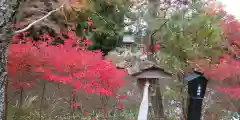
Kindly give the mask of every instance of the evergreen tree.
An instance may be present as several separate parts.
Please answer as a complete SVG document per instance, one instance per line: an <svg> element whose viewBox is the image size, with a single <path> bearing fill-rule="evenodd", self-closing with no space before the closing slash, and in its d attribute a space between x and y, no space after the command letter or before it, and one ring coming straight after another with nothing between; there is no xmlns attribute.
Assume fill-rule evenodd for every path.
<svg viewBox="0 0 240 120"><path fill-rule="evenodd" d="M200 1L195 3L189 4L187 8L182 9L172 13L169 18L161 19L156 19L150 22L151 30L152 30L152 34L151 38L155 41L159 41L161 45L161 49L159 53L157 53L157 57L160 62L165 65L169 69L178 71L185 71L192 67L197 67L189 65L192 63L198 62L201 60L205 60L213 62L224 52L221 48L223 44L223 38L221 37L222 33L219 24L219 20L223 17L220 15L210 15L206 13L206 9Z"/></svg>
<svg viewBox="0 0 240 120"><path fill-rule="evenodd" d="M101 49L105 55L110 51L121 44L121 41L122 37L126 31L125 32L124 28L126 25L124 22L124 17L126 16L134 19L134 15L130 12L131 2L128 0L93 0L94 4L92 6L92 13L91 17L93 21L97 31L93 37L93 45L88 48L93 49Z"/></svg>

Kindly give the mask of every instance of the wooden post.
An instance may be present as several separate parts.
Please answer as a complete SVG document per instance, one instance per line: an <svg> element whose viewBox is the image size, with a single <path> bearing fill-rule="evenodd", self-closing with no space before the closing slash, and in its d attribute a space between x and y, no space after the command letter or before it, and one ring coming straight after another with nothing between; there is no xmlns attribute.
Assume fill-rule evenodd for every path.
<svg viewBox="0 0 240 120"><path fill-rule="evenodd" d="M147 105L149 105L148 94L149 85L150 85L148 80L147 79L144 85L143 91L143 95L142 100L140 107L138 116L138 120L147 120L148 116L148 110L149 106Z"/></svg>
<svg viewBox="0 0 240 120"><path fill-rule="evenodd" d="M152 82L154 89L156 93L155 96L151 96L151 101L153 108L155 117L154 115L154 118L161 119L159 118L164 118L164 114L163 103L162 96L159 84L160 84L159 80L153 80Z"/></svg>

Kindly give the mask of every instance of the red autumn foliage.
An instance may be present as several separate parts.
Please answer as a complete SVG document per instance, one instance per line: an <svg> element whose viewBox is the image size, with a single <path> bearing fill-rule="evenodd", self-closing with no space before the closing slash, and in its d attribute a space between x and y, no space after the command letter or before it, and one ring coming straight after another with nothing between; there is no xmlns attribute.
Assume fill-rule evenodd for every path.
<svg viewBox="0 0 240 120"><path fill-rule="evenodd" d="M104 110L104 114L108 114L108 109L106 108L104 108L103 112Z"/></svg>
<svg viewBox="0 0 240 120"><path fill-rule="evenodd" d="M10 85L17 87L22 87L26 84L34 84L35 81L33 76L29 82L23 81L18 79L22 77L23 73L28 73L28 75L34 75L38 76L43 79L52 82L56 82L70 85L74 88L75 93L81 90L85 91L87 93L96 93L99 95L115 95L116 91L124 84L123 76L124 78L126 71L118 69L113 65L111 61L102 59L102 55L101 51L91 51L87 50L88 45L91 44L91 40L87 39L87 37L77 37L74 31L70 31L65 34L69 37L65 37L62 35L55 37L45 34L41 36L41 40L36 41L29 37L26 37L23 33L13 36L12 43L9 47L8 68L10 80ZM64 44L53 45L51 44L56 38L60 38L64 40Z"/></svg>
<svg viewBox="0 0 240 120"><path fill-rule="evenodd" d="M121 103L120 103L116 105L116 107L118 110L122 110L124 107L125 106Z"/></svg>
<svg viewBox="0 0 240 120"><path fill-rule="evenodd" d="M211 15L215 15L219 13L225 12L224 9L225 6L219 2L215 0L206 0L208 1L203 1L205 5L204 9L205 13L206 14Z"/></svg>
<svg viewBox="0 0 240 120"><path fill-rule="evenodd" d="M73 109L74 108L77 108L79 106L77 105L79 104L76 103L72 104Z"/></svg>
<svg viewBox="0 0 240 120"><path fill-rule="evenodd" d="M229 85L223 86L217 86L217 88L221 91L226 93L232 96L233 98L240 99L240 78L239 80L240 74L240 61L238 57L240 54L240 22L233 17L235 16L230 15L226 12L221 7L217 10L222 12L214 12L215 14L219 13L224 15L224 17L220 22L221 27L223 32L226 39L227 46L228 50L228 52L222 56L219 60L219 64L215 64L211 65L210 69L206 70L205 71L205 75L215 80L221 81Z"/></svg>
<svg viewBox="0 0 240 120"><path fill-rule="evenodd" d="M157 43L154 47L154 51L159 51L161 47L160 44L161 43Z"/></svg>
<svg viewBox="0 0 240 120"><path fill-rule="evenodd" d="M127 98L127 96L121 96L123 95L119 96L119 99L122 100Z"/></svg>
<svg viewBox="0 0 240 120"><path fill-rule="evenodd" d="M84 112L83 116L84 115L85 116L89 116L89 113L88 112Z"/></svg>

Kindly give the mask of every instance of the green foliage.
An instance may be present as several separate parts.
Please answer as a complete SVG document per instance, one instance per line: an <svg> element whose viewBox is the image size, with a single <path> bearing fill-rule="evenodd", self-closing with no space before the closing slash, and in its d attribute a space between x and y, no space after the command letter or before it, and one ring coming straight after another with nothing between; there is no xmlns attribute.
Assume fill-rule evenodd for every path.
<svg viewBox="0 0 240 120"><path fill-rule="evenodd" d="M179 71L178 69L183 70L188 68L188 61L199 59L210 59L211 61L215 61L223 51L221 50L221 46L223 42L221 36L222 32L218 23L222 16L216 15L209 15L205 14L202 8L201 4L193 4L190 8L175 12L169 19L156 20L149 25L153 27L156 21L156 25L160 23L161 24L152 29L152 31L158 31L153 36L153 38L161 43L161 51L158 57L167 57L165 58L158 58L160 59L164 59L166 63L171 69Z"/></svg>
<svg viewBox="0 0 240 120"><path fill-rule="evenodd" d="M134 16L129 10L131 4L129 0L92 0L91 2L90 9L84 13L80 13L80 19L84 18L91 17L94 23L94 27L95 27L97 32L93 35L91 40L93 40L93 45L88 48L93 50L97 49L101 49L105 55L110 51L116 47L120 45L120 41L125 31L124 30L125 25L124 22L124 16L127 16L131 18L134 18ZM81 21L79 26L83 27Z"/></svg>

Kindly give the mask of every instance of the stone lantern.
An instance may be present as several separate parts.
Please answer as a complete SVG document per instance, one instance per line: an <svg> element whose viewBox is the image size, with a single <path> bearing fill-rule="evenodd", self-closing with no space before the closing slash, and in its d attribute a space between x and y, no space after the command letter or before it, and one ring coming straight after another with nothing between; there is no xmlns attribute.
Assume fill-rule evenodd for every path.
<svg viewBox="0 0 240 120"><path fill-rule="evenodd" d="M133 44L135 41L135 39L133 35L125 34L127 35L124 35L122 40L123 46L131 50L129 51L132 51Z"/></svg>
<svg viewBox="0 0 240 120"><path fill-rule="evenodd" d="M151 103L149 107L151 107L152 105L154 116L158 118L162 118L164 117L163 102L160 88L161 80L165 79L171 79L171 75L172 76L169 72L167 72L159 66L154 63L150 61L145 60L138 63L138 65L134 67L128 68L129 75L136 77L137 81L138 84L143 92L143 97L144 95L144 86L146 82L149 82L150 84L148 95L150 98L150 103ZM140 115L140 112L139 113Z"/></svg>

